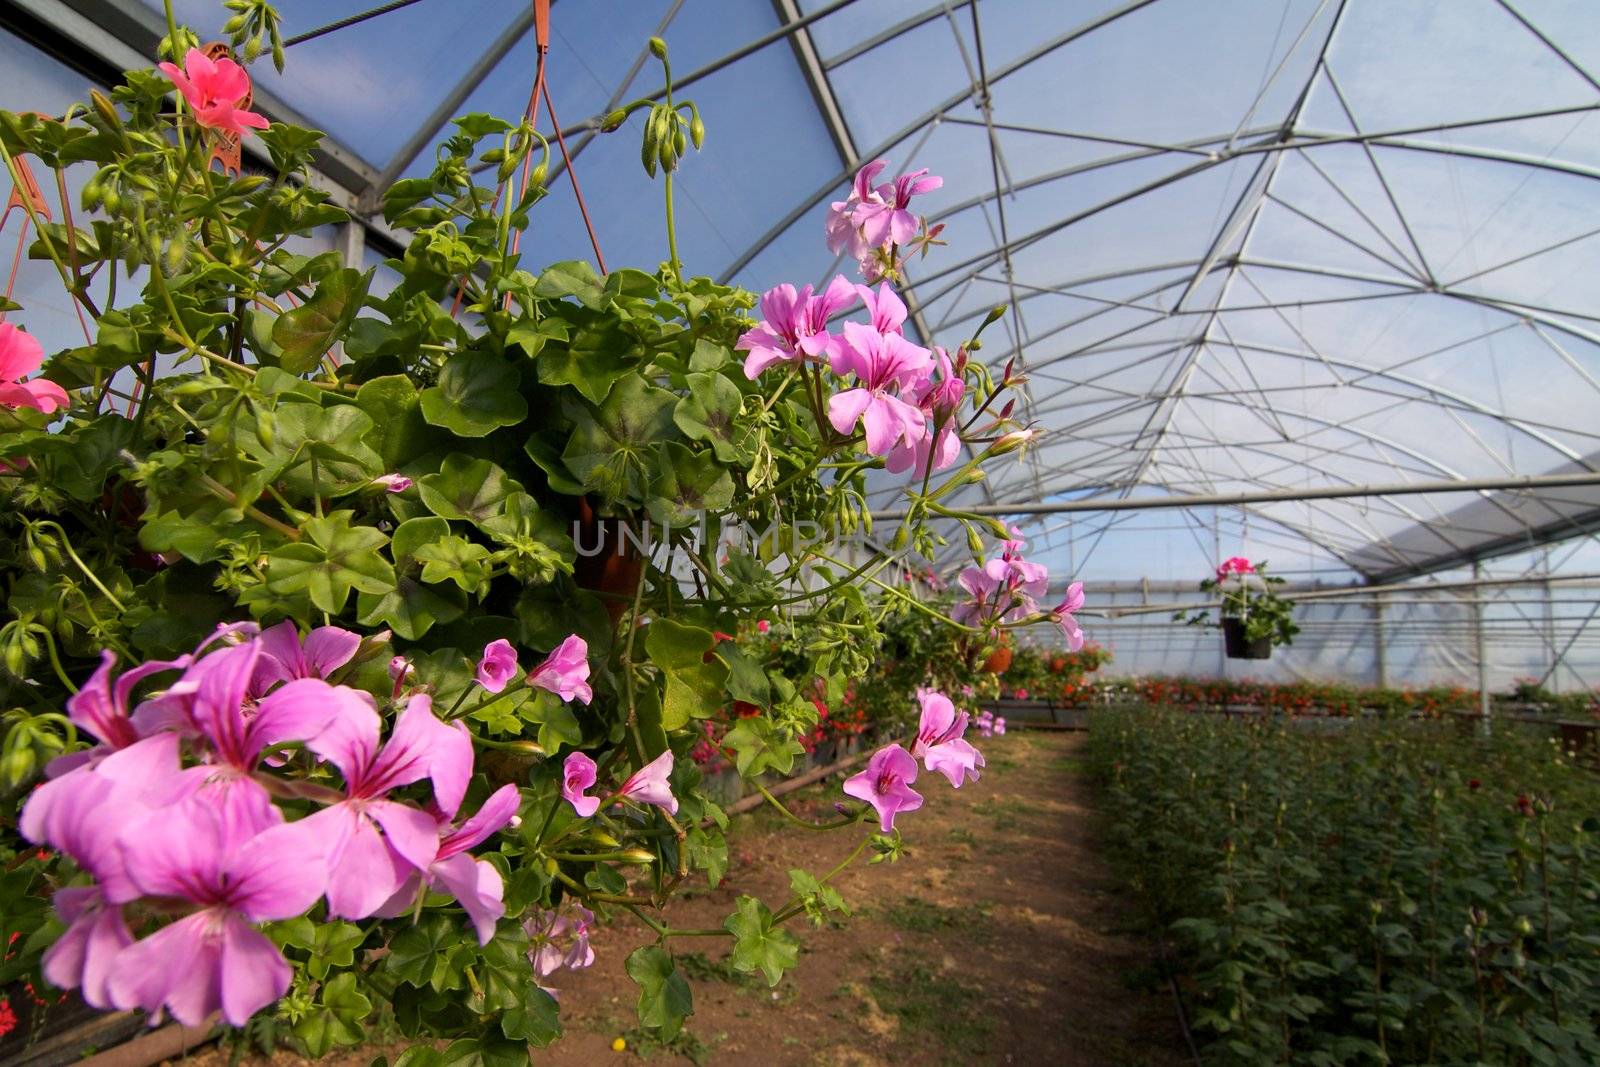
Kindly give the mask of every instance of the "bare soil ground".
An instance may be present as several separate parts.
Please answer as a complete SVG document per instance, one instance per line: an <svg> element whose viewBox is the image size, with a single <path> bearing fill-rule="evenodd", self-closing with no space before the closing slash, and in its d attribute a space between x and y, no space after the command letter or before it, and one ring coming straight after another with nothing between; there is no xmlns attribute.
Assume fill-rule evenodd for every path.
<svg viewBox="0 0 1600 1067"><path fill-rule="evenodd" d="M710 939L675 942L680 964L691 975L696 1009L683 1034L666 1047L636 1028L634 986L623 970L624 956L647 936L628 916L596 939L597 963L586 972L559 975L567 1037L535 1061L572 1067L640 1058L671 1064L856 1067L898 1064L1015 1064L1060 1067L1176 1067L1187 1062L1173 1004L1154 967L1151 947L1134 932L1132 911L1102 860L1089 789L1078 756L1081 734L1013 733L984 743L989 765L981 781L955 792L939 776L924 776L925 808L901 819L910 852L897 864L855 865L834 881L856 914L836 928L793 925L804 946L799 966L773 991L760 977L735 973L725 964L726 942ZM702 889L672 904L667 918L677 928L719 927L740 893L754 893L776 909L787 896L787 869L799 866L820 876L855 846L843 833L815 834L788 826L775 814L760 813L735 821L729 877L716 891ZM791 806L821 821L841 795L836 782L801 792ZM366 1064L376 1050L354 1050L344 1062ZM187 1060L195 1067L221 1057L212 1050ZM611 1051L618 1036L627 1042L627 1052ZM298 1062L280 1053L276 1065Z"/></svg>

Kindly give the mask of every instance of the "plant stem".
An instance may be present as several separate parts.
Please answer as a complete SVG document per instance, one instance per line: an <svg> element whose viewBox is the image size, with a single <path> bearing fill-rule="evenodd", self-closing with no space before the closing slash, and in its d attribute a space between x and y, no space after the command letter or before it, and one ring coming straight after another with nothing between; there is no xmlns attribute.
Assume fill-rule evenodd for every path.
<svg viewBox="0 0 1600 1067"><path fill-rule="evenodd" d="M753 784L760 794L788 820L801 828L813 831L827 831L850 825L860 821L861 814L859 813L828 823L814 823L802 818L789 809L762 785L758 782Z"/></svg>

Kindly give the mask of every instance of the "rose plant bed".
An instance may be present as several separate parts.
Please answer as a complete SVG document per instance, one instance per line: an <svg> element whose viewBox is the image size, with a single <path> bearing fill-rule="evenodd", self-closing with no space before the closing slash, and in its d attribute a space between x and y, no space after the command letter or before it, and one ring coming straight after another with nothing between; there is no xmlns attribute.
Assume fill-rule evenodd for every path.
<svg viewBox="0 0 1600 1067"><path fill-rule="evenodd" d="M1353 720L1336 732L1295 730L1290 722L1232 720L1159 709L1113 710L1093 714L1088 750L1119 845L1113 856L1158 934L1172 944L1206 1062L1577 1064L1600 1059L1600 817L1600 782L1543 739L1504 730L1487 739L1432 721Z"/></svg>

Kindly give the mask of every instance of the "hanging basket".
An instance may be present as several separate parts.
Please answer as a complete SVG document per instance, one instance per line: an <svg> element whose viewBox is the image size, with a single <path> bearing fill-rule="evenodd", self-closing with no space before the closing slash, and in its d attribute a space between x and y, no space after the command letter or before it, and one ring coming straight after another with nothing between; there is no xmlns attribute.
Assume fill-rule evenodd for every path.
<svg viewBox="0 0 1600 1067"><path fill-rule="evenodd" d="M1271 657L1272 644L1269 636L1252 640L1247 637L1245 620L1236 618L1223 618L1222 627L1225 643L1226 656L1231 659L1265 660Z"/></svg>

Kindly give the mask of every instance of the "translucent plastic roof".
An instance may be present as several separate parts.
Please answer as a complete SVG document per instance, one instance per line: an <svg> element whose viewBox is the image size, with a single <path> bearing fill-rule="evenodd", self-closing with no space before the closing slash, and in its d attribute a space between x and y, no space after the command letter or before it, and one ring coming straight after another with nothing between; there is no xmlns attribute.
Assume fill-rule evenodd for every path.
<svg viewBox="0 0 1600 1067"><path fill-rule="evenodd" d="M548 80L608 262L654 264L665 257L656 184L637 165L637 128L591 138L583 121L660 86L643 42L660 33L711 134L681 173L679 240L686 266L761 290L781 281L816 282L843 268L822 245L823 216L859 163L883 156L894 170L929 166L946 184L921 202L950 242L914 268L909 291L924 338L953 348L994 304L1011 301L1017 311L990 330L983 353L996 367L1017 350L1031 377L1026 414L1044 433L1040 447L973 498L1000 502L1370 485L1596 470L1600 444L1600 26L1592 0L1473 0L1401 4L1386 0L944 0L641 0L604 4L560 0L554 7ZM512 0L424 0L292 47L285 76L257 65L260 86L331 134L369 185L428 167L432 126L448 111L520 112L533 79L532 14ZM1159 530L1171 569L1188 575L1243 536L1291 554L1300 569L1350 577L1392 577L1589 529L1600 514L1600 487L1283 502L1231 509L1035 520L1035 543L1074 569L1108 536L1128 549ZM592 255L564 179L542 209L523 254L535 261ZM372 0L284 0L288 36L369 9ZM142 0L27 0L39 7L154 17ZM226 13L212 0L178 0L179 16L213 32Z"/></svg>

